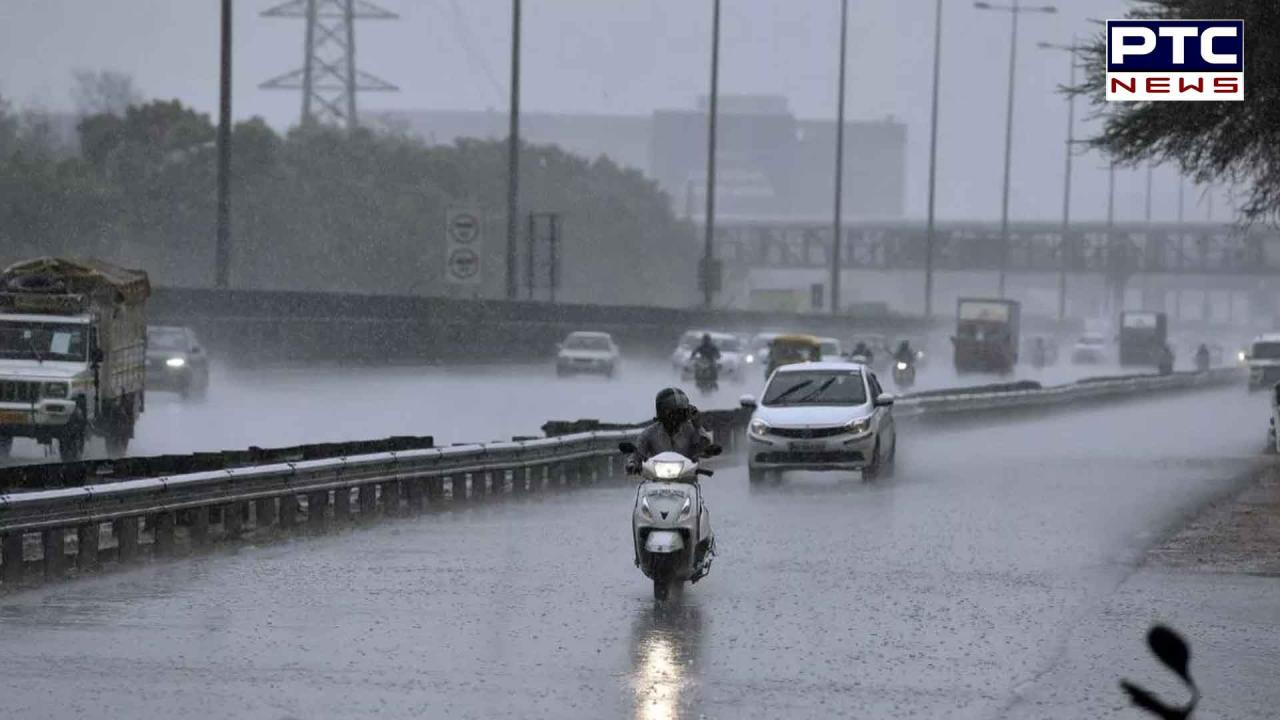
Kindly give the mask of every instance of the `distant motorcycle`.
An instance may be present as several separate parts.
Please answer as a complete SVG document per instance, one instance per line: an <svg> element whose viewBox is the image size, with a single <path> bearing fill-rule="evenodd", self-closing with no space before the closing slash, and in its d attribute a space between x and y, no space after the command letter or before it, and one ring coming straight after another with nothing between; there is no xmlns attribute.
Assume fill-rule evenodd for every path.
<svg viewBox="0 0 1280 720"><path fill-rule="evenodd" d="M899 360L895 362L892 376L896 386L900 388L909 388L914 385L916 374L916 369L914 363Z"/></svg>
<svg viewBox="0 0 1280 720"><path fill-rule="evenodd" d="M709 394L718 390L718 366L716 361L704 355L699 355L692 358L694 379L698 390L704 394Z"/></svg>
<svg viewBox="0 0 1280 720"><path fill-rule="evenodd" d="M641 482L637 490L632 520L635 563L652 582L655 601L665 601L672 586L687 581L695 583L708 573L715 554L714 536L698 480L700 476L711 476L714 472L699 467L696 461L674 452L665 452L648 459L640 469ZM635 444L624 442L619 445L620 452L629 455L636 451ZM713 444L707 451L708 456L718 455L722 450Z"/></svg>

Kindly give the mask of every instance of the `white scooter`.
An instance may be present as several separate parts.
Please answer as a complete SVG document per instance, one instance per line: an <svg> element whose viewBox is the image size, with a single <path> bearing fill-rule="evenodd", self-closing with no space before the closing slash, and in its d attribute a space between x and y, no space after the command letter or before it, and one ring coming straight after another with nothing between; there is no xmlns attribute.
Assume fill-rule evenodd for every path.
<svg viewBox="0 0 1280 720"><path fill-rule="evenodd" d="M699 467L698 463L678 453L667 452L658 454L643 463L640 473L642 479L637 491L632 517L635 564L652 580L655 601L666 601L671 585L687 581L695 583L708 573L715 554L714 536L698 480L699 476L711 476L714 472ZM618 447L626 455L634 453L636 448L632 443L624 442ZM719 455L720 447L712 445L708 450L707 456Z"/></svg>

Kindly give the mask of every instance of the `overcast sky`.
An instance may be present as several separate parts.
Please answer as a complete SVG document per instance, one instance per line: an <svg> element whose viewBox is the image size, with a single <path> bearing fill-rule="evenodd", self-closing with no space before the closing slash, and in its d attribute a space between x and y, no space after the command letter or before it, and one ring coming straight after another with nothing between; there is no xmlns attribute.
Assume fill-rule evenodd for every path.
<svg viewBox="0 0 1280 720"><path fill-rule="evenodd" d="M527 110L647 114L657 108L690 106L708 87L710 0L524 0L523 106ZM218 1L212 0L1 0L0 5L0 92L23 105L69 110L71 77L75 69L111 69L131 74L147 97L178 98L208 113L216 109ZM362 109L505 109L509 60L510 0L378 0L400 20L361 22L356 30L359 66L401 87L400 93L362 95ZM943 81L940 134L938 211L941 219L995 219L999 217L1010 23L1008 14L977 10L969 0L944 0ZM809 119L834 116L839 0L722 0L721 92L785 94L795 114ZM897 118L908 124L908 214L922 218L925 209L934 3L930 0L850 0L847 112L850 118ZM1129 5L1123 0L1061 0L1058 15L1024 14L1020 27L1011 214L1016 218L1058 220L1061 214L1065 100L1053 90L1067 78L1067 56L1036 48L1036 41L1070 43L1073 33L1091 32L1087 18L1118 17ZM297 121L300 99L295 93L259 90L259 82L301 65L303 22L257 16L279 0L236 0L234 112L238 118L260 115L281 129ZM1102 159L1088 155L1077 158L1073 213L1083 219L1105 217L1106 175ZM1121 171L1118 182L1118 215L1122 220L1143 218L1146 171ZM1170 168L1156 171L1155 219L1175 219L1178 179ZM1187 218L1202 217L1206 209L1198 190L1187 189ZM1216 201L1216 218L1226 216L1225 192ZM1087 132L1088 109L1081 107L1081 132Z"/></svg>

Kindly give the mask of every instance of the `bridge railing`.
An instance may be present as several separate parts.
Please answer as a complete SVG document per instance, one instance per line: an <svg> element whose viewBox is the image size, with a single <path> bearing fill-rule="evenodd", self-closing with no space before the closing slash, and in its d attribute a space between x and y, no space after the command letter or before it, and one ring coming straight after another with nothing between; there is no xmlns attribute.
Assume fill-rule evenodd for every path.
<svg viewBox="0 0 1280 720"><path fill-rule="evenodd" d="M215 540L232 541L251 531L257 535L300 527L321 533L330 526L416 513L433 508L458 507L484 499L592 484L622 474L618 442L635 437L637 426L576 432L540 439L389 451L218 469L155 477L117 478L110 482L0 494L0 582L11 587L37 575L47 580L63 576L72 564L79 570L93 570L106 558L126 562L144 554L160 557L174 554L179 546L197 549ZM1056 408L1078 403L1206 387L1239 381L1239 370L1225 369L1207 372L1105 379L1054 387L991 391L958 389L948 394L930 393L900 398L899 409L907 417L967 417L987 412L1015 412L1022 408ZM740 409L702 413L716 441L732 452L741 441L749 413Z"/></svg>

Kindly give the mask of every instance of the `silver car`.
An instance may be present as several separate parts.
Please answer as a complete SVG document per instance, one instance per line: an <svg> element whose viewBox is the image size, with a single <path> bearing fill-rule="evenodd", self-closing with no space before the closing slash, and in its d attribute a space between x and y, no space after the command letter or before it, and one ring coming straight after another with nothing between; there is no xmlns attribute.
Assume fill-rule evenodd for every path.
<svg viewBox="0 0 1280 720"><path fill-rule="evenodd" d="M842 362L812 362L787 365L778 368L770 378L758 403L750 396L743 396L741 404L754 410L748 429L748 459L750 479L755 482L765 479L769 473L790 470L825 471L861 471L864 479L892 475L896 456L896 433L892 410L894 396L884 391L872 370L860 363Z"/></svg>

